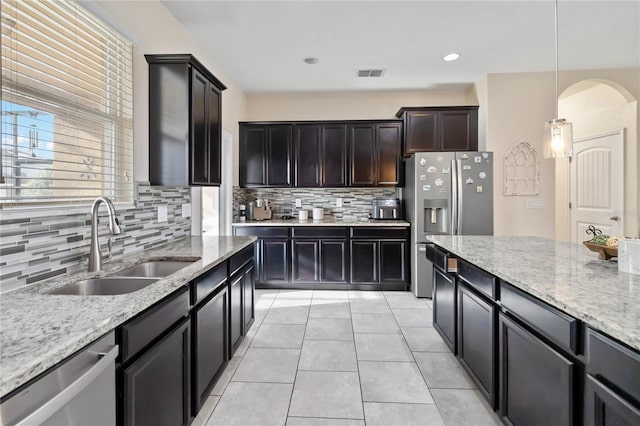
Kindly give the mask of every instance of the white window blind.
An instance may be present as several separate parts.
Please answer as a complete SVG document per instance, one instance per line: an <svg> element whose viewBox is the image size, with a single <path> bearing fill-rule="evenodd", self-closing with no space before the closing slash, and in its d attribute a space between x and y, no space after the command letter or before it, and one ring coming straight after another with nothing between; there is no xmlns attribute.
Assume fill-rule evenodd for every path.
<svg viewBox="0 0 640 426"><path fill-rule="evenodd" d="M116 201L130 201L132 197L133 138L132 125L132 44L126 39L73 1L2 0L0 4L2 60L1 100L1 137L0 204L3 208L46 203L65 204L79 204L100 196L108 196Z"/></svg>

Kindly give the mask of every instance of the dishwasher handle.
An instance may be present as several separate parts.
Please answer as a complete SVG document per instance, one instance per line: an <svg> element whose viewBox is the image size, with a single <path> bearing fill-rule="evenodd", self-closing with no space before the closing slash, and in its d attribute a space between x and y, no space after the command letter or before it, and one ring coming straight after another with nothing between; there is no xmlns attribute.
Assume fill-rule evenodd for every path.
<svg viewBox="0 0 640 426"><path fill-rule="evenodd" d="M82 375L54 397L45 403L28 416L15 425L18 426L25 426L43 423L57 412L74 398L114 363L120 348L116 345L110 348L107 353L101 353L97 354L99 358L97 362Z"/></svg>

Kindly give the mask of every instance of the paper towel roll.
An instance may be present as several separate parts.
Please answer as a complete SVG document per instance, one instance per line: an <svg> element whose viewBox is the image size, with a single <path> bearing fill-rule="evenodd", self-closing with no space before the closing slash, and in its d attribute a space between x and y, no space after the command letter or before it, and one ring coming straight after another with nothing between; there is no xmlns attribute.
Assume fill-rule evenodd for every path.
<svg viewBox="0 0 640 426"><path fill-rule="evenodd" d="M627 239L618 241L618 267L619 271L627 273L640 275L640 239Z"/></svg>

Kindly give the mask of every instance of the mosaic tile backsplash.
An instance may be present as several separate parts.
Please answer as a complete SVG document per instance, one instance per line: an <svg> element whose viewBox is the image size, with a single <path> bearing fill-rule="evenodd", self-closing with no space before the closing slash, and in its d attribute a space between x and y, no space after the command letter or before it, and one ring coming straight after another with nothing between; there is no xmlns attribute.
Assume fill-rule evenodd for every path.
<svg viewBox="0 0 640 426"><path fill-rule="evenodd" d="M46 217L7 219L0 220L0 293L2 293L55 276L86 269L90 242L90 212L78 214L66 214L60 210ZM191 192L189 187L161 187L139 186L136 207L124 210L116 208L116 213L123 231L120 235L112 236L112 258L117 258L138 251L164 244L169 240L185 237L190 234L191 218L181 218L181 204L191 203ZM102 255L107 252L106 244L109 234L106 218L106 208L101 205L99 229ZM166 205L168 212L166 222L157 223L157 205Z"/></svg>
<svg viewBox="0 0 640 426"><path fill-rule="evenodd" d="M396 188L250 188L252 189L234 187L233 194L233 221L238 221L239 205L258 198L268 199L275 217L285 214L297 215L297 210L304 209L309 210L315 207L324 207L325 217L332 217L337 219L352 220L367 219L371 210L371 199L382 197L398 197ZM336 198L343 198L343 207L336 207ZM295 205L295 198L300 198L303 206L298 209Z"/></svg>

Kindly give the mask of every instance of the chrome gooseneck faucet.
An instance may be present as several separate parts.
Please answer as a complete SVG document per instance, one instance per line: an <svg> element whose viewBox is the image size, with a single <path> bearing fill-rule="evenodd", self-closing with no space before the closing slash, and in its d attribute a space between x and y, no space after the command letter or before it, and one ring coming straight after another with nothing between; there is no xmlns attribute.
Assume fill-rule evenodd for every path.
<svg viewBox="0 0 640 426"><path fill-rule="evenodd" d="M91 243L90 247L88 271L91 272L96 272L101 270L102 256L99 245L98 236L98 211L100 203L104 203L107 208L109 223L109 228L112 235L117 235L122 233L119 223L116 217L115 209L111 200L105 197L98 197L93 203L91 210Z"/></svg>

